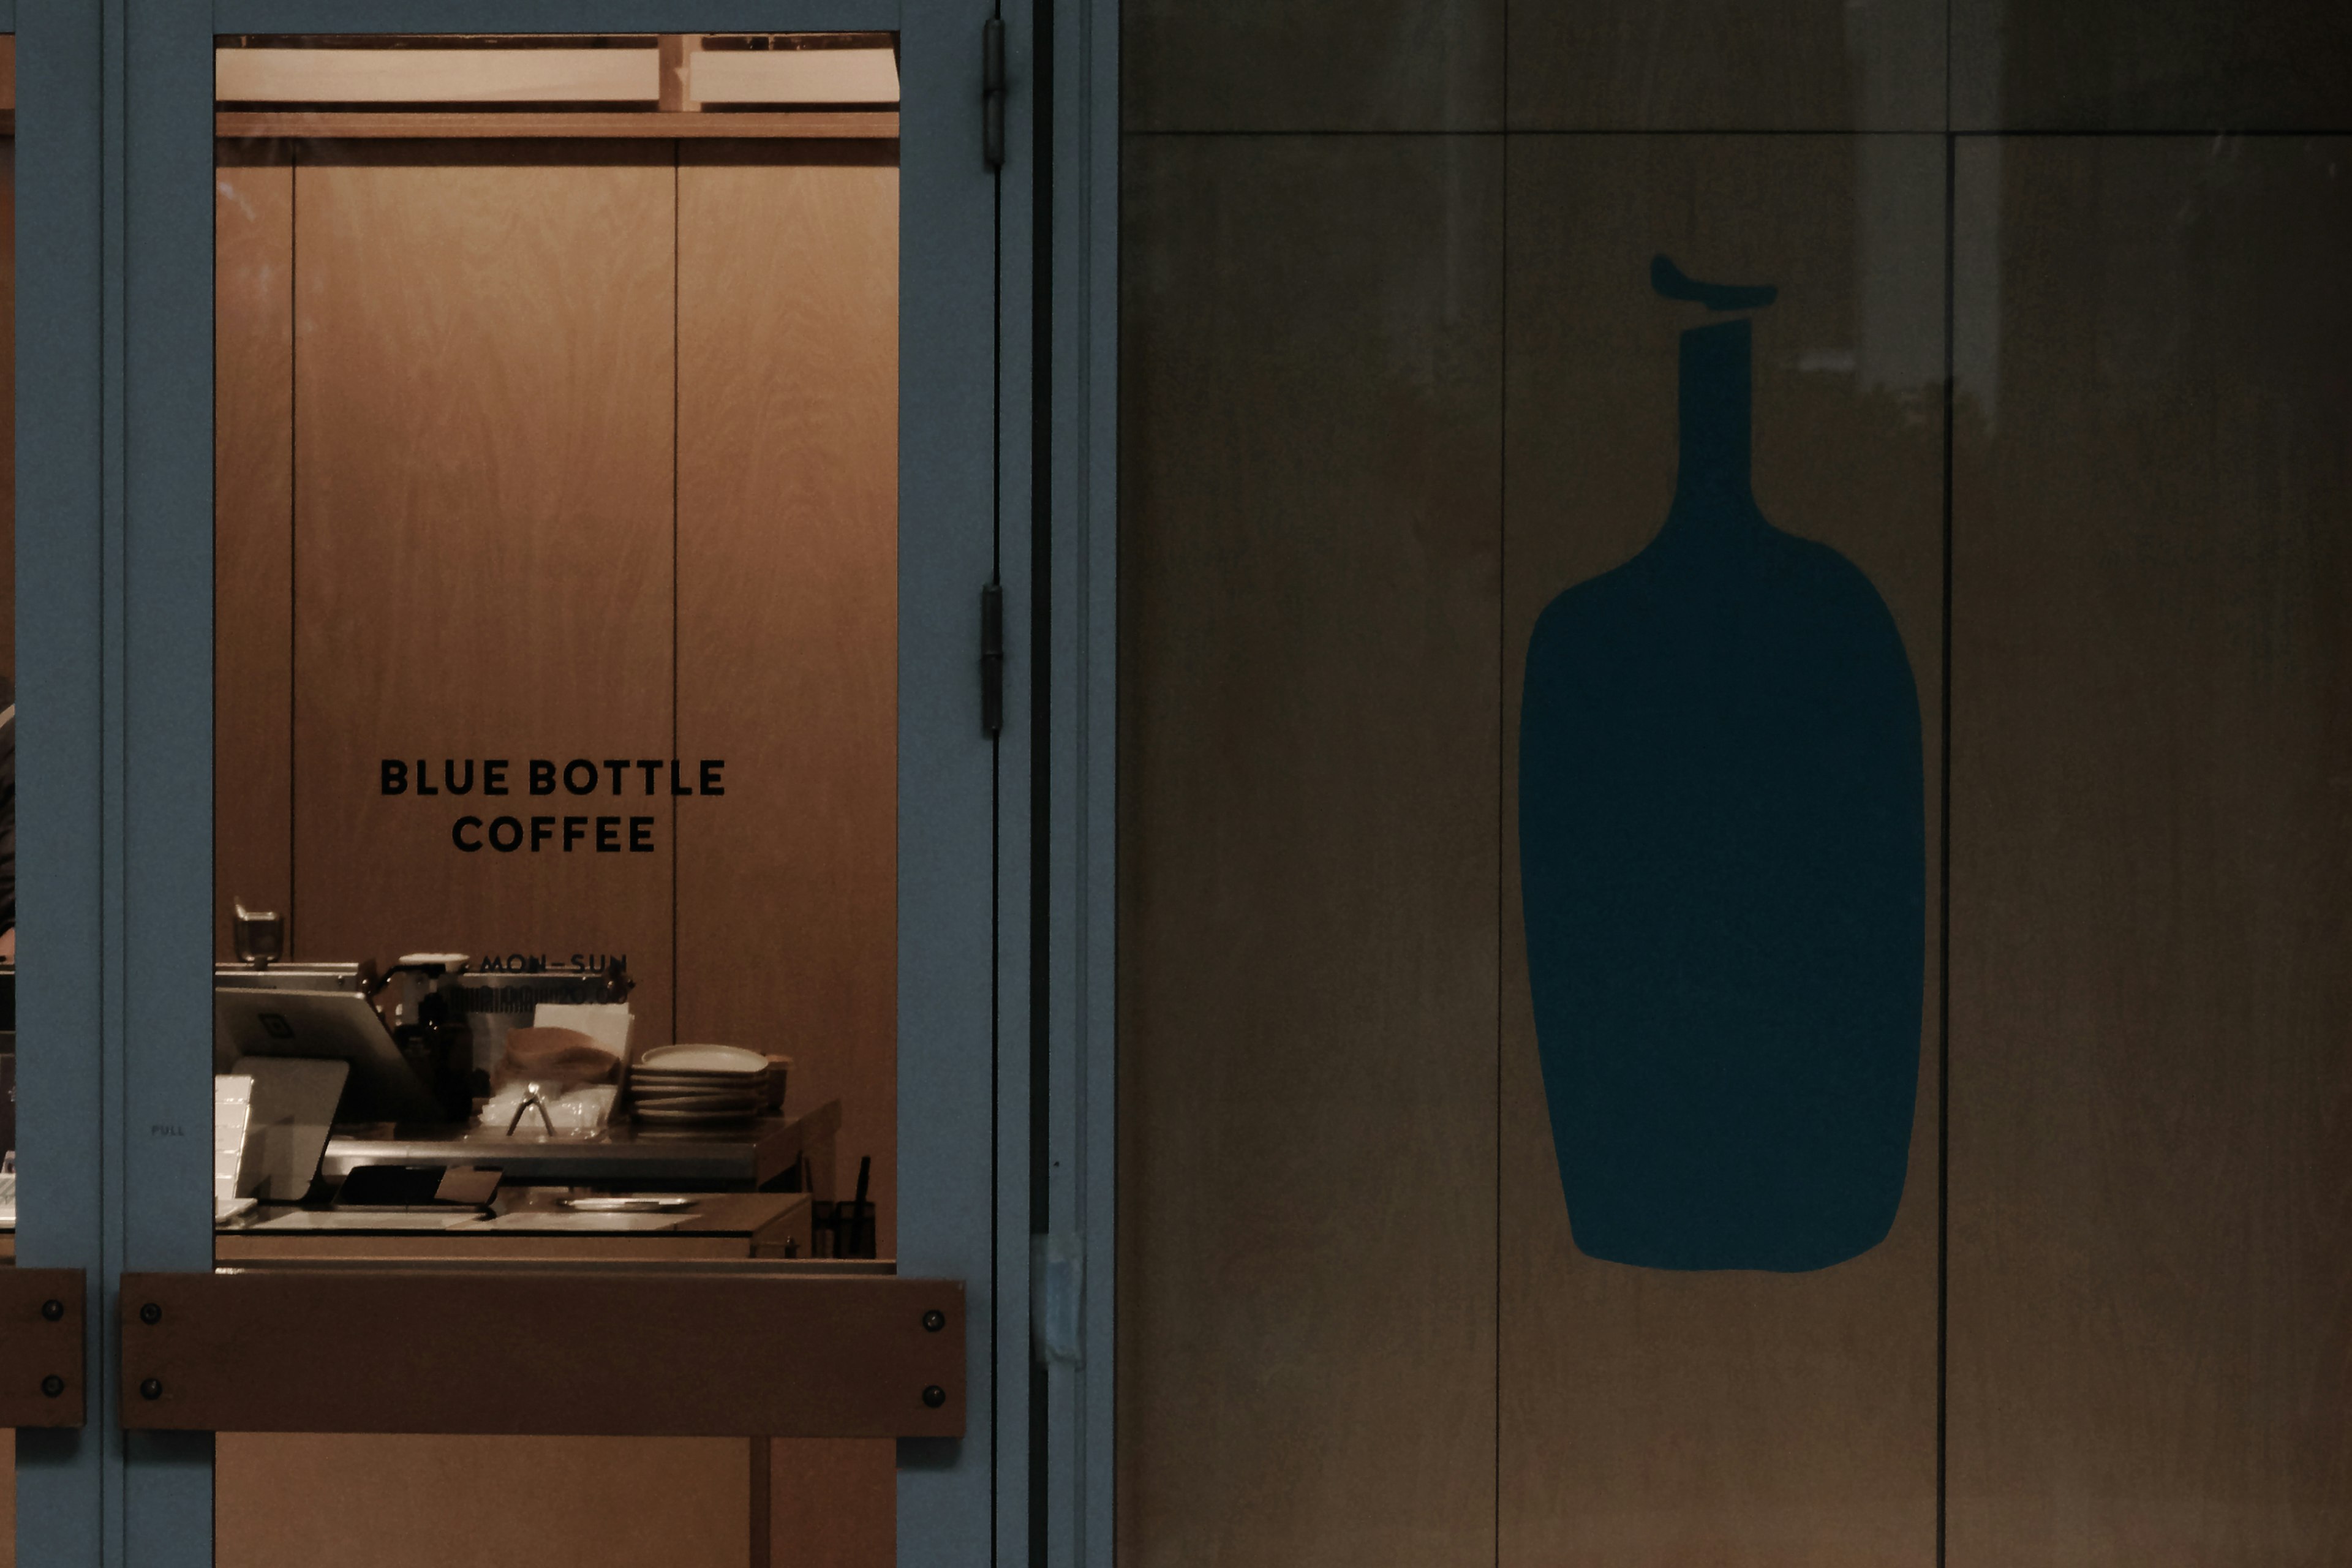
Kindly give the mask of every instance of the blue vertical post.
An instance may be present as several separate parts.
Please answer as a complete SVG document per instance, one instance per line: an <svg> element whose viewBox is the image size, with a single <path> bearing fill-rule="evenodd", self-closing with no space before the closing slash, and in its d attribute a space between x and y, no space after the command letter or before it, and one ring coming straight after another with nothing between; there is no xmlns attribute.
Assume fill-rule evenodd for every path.
<svg viewBox="0 0 2352 1568"><path fill-rule="evenodd" d="M104 307L118 276L105 267L104 214L113 193L103 139L104 26L99 0L46 0L18 17L16 141L16 574L17 795L19 1263L79 1268L100 1279L107 1261L103 1145L108 969L102 902L108 838L105 490ZM16 1562L51 1568L93 1568L102 1561L109 1506L121 1474L111 1440L112 1369L104 1289L87 1292L85 1429L17 1433Z"/></svg>
<svg viewBox="0 0 2352 1568"><path fill-rule="evenodd" d="M980 592L998 566L992 519L999 431L995 384L999 242L995 177L982 154L982 0L909 0L902 10L899 632L899 1266L903 1272L966 1280L969 1408L966 1436L952 1444L901 1444L898 1480L898 1560L908 1568L959 1568L989 1559L995 1463L994 1403L1013 1394L995 1388L999 1324L995 1139L997 1105L995 752L980 720ZM1027 688L1027 595L1006 593L1007 691Z"/></svg>
<svg viewBox="0 0 2352 1568"><path fill-rule="evenodd" d="M121 1120L123 1268L139 1270L207 1270L212 1267L211 1107L213 498L213 32L210 8L176 0L125 0L126 255L124 271L124 956ZM131 1568L208 1568L212 1561L212 1439L208 1434L142 1433L128 1436L123 1531Z"/></svg>

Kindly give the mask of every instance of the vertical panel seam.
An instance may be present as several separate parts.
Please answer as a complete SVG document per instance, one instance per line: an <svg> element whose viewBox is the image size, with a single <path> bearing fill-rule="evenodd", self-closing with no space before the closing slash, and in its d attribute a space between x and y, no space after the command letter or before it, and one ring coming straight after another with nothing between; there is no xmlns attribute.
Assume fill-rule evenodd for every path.
<svg viewBox="0 0 2352 1568"><path fill-rule="evenodd" d="M1948 1549L1949 1236L1951 802L1953 542L1954 500L1956 140L1948 130L1945 139L1944 331L1942 505L1942 608L1939 713L1937 1091L1937 1179L1935 1563L1944 1568Z"/></svg>
<svg viewBox="0 0 2352 1568"><path fill-rule="evenodd" d="M287 764L288 879L283 891L286 901L285 929L289 933L299 929L297 902L299 837L298 825L299 591L299 198L301 142L296 142L289 152L289 267L288 271L289 401L288 593L289 596L287 726L288 754ZM218 892L216 868L215 899Z"/></svg>
<svg viewBox="0 0 2352 1568"><path fill-rule="evenodd" d="M1501 1563L1503 1414L1502 1410L1503 1313L1504 1052L1508 875L1503 859L1507 847L1508 675L1509 632L1507 456L1508 452L1509 237L1511 126L1510 3L1501 5L1501 130L1500 220L1498 236L1497 485L1496 846L1496 933L1495 1006L1495 1167L1493 1326L1493 1557L1497 1568Z"/></svg>
<svg viewBox="0 0 2352 1568"><path fill-rule="evenodd" d="M1496 1568L1501 1565L1503 1414L1502 1409L1503 1312L1504 1057L1508 872L1503 859L1508 845L1507 805L1509 626L1507 457L1508 453L1509 236L1511 129L1510 2L1501 5L1501 157L1498 246L1497 471L1497 624L1496 919L1495 1052L1495 1164L1493 1334L1493 1555Z"/></svg>

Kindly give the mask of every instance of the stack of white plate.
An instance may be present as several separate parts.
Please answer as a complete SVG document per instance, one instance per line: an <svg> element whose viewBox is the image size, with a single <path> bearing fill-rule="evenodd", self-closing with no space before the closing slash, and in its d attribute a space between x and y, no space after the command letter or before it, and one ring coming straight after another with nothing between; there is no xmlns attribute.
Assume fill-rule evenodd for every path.
<svg viewBox="0 0 2352 1568"><path fill-rule="evenodd" d="M739 1122L755 1117L766 1100L770 1065L765 1056L733 1046L679 1044L650 1049L629 1069L629 1092L636 1121L655 1126L689 1127Z"/></svg>

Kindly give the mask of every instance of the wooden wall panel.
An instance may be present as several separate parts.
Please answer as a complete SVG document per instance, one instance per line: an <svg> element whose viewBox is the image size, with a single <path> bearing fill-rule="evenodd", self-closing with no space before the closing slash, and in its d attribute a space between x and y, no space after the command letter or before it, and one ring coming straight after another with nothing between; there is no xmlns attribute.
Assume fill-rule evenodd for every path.
<svg viewBox="0 0 2352 1568"><path fill-rule="evenodd" d="M1517 0L1510 6L1509 97L1512 129L1789 131L1941 131L1945 121L1946 0L1605 0L1570 5Z"/></svg>
<svg viewBox="0 0 2352 1568"><path fill-rule="evenodd" d="M1631 559L1663 523L1675 487L1677 332L1717 317L1653 294L1648 266L1661 250L1699 279L1778 283L1780 301L1754 315L1755 495L1780 529L1832 545L1866 574L1894 613L1919 686L1929 812L1935 812L1941 630L1942 142L1934 138L1562 137L1515 142L1511 151L1507 474L1500 1261L1500 1561L1507 1564L1927 1565L1936 1558L1937 1154L1934 822L1928 823L1926 1045L1905 1193L1892 1235L1861 1258L1815 1273L1669 1272L1595 1261L1573 1247L1550 1130L1528 991L1516 833L1519 686L1534 619L1560 591Z"/></svg>
<svg viewBox="0 0 2352 1568"><path fill-rule="evenodd" d="M745 1568L750 1541L750 1469L741 1439L223 1434L216 1440L215 1561L223 1568L506 1568L527 1563L585 1568Z"/></svg>
<svg viewBox="0 0 2352 1568"><path fill-rule="evenodd" d="M896 1561L896 1444L888 1439L791 1439L770 1441L770 1557L752 1568L889 1568Z"/></svg>
<svg viewBox="0 0 2352 1568"><path fill-rule="evenodd" d="M2352 389L2351 140L2184 137L1962 143L1960 208L1999 215L1998 268L1958 278L1956 353L1979 374L1961 384L1954 493L1949 1421L1950 1553L1953 1568L2187 1568L2218 1563L2315 1568L2352 1555L2352 1125L2346 925L2352 917Z"/></svg>
<svg viewBox="0 0 2352 1568"><path fill-rule="evenodd" d="M671 1030L673 805L633 772L585 796L527 797L520 787L524 760L667 758L672 751L674 168L668 144L331 144L306 155L297 176L295 827L296 952L323 959L440 947L481 952L625 952L635 977L639 1042L660 1043ZM479 795L428 800L377 793L383 756L509 758L512 816L654 816L655 853L597 855L591 847L462 854L450 842L455 817L489 804ZM726 802L696 800L684 810L723 814Z"/></svg>
<svg viewBox="0 0 2352 1568"><path fill-rule="evenodd" d="M222 144L217 153L215 214L215 956L233 958L232 901L296 916L291 907L293 601L293 167L284 153Z"/></svg>
<svg viewBox="0 0 2352 1568"><path fill-rule="evenodd" d="M2352 122L2352 11L2335 0L2174 0L2158 8L2128 0L2070 0L2066 5L2038 5L2027 0L1951 0L1953 127L1963 131L2341 131Z"/></svg>
<svg viewBox="0 0 2352 1568"><path fill-rule="evenodd" d="M1372 5L1359 0L1293 0L1280 7L1232 0L1135 0L1122 8L1122 115L1131 132L1496 131L1503 121L1507 0L1383 0Z"/></svg>
<svg viewBox="0 0 2352 1568"><path fill-rule="evenodd" d="M1139 139L1126 153L1122 482L1119 1414L1120 1562L1133 1565L1487 1564L1493 1561L1501 150L1491 139Z"/></svg>
<svg viewBox="0 0 2352 1568"><path fill-rule="evenodd" d="M14 194L15 144L13 136L0 137L0 667L13 686L16 669L15 553L16 333ZM7 70L13 102L13 50Z"/></svg>
<svg viewBox="0 0 2352 1568"><path fill-rule="evenodd" d="M678 744L681 754L726 758L728 794L681 822L677 885L681 1037L738 1042L793 1056L791 1098L803 1108L840 1097L845 1164L871 1153L884 1256L893 1251L896 1136L898 179L895 145L744 143L684 148L678 176Z"/></svg>

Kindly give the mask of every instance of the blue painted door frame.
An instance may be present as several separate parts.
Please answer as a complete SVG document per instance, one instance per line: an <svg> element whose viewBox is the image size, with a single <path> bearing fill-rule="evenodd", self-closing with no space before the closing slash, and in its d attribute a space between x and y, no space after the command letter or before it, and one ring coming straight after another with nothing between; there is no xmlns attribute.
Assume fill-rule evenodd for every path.
<svg viewBox="0 0 2352 1568"><path fill-rule="evenodd" d="M18 455L22 1261L89 1270L89 1426L19 1436L18 1562L58 1568L191 1568L211 1562L211 1442L205 1436L122 1433L115 1420L115 1280L123 1270L210 1267L209 1151L164 1131L208 1122L212 866L212 37L218 33L898 30L902 48L900 1268L968 1281L974 1423L960 1444L900 1453L901 1563L1026 1563L1034 1521L1061 1562L1108 1561L1109 950L1111 387L1116 194L1115 5L1084 0L1041 60L1031 0L25 0L18 26ZM1033 1384L1029 1311L1032 1230L1076 1235L1102 1262L1081 1300L1098 1368L1089 1384L1082 1350ZM992 742L977 723L978 589L994 578L1005 595L1010 690L1003 735ZM1009 89L1006 168L992 174L980 155L980 35L987 16L1005 21ZM1060 1083L1055 1127L1032 1125L1033 1066ZM1040 614L1039 567L1060 573L1067 616ZM1040 292L1038 237L1061 258L1063 289ZM1033 1441L1032 1419L1051 1410L1076 1443ZM1038 1163L1055 1173L1041 1221L1029 1180ZM1031 898L1039 865L1053 886L1050 919Z"/></svg>

